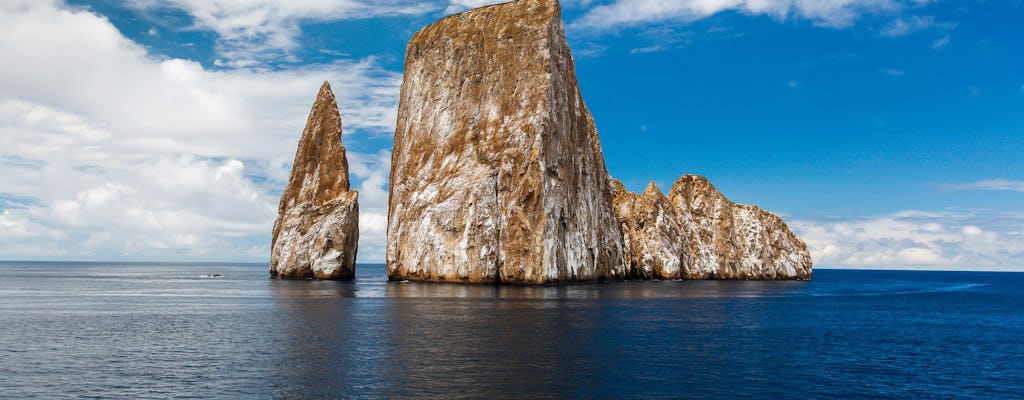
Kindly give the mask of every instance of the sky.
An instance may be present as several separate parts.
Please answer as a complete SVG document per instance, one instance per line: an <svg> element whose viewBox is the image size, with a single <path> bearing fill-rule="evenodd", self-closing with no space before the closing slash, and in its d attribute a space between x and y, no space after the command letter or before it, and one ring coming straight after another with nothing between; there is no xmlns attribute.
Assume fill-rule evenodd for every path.
<svg viewBox="0 0 1024 400"><path fill-rule="evenodd" d="M563 0L563 17L583 96L597 123L609 172L633 190L642 190L651 179L666 191L683 173L703 174L734 202L758 205L781 216L808 245L816 268L1024 270L1024 29L1023 1L847 0ZM405 44L415 31L446 15L501 1L457 0L0 0L0 260L268 262L271 228L304 123L321 82L329 80L339 101L353 187L360 191L360 263L383 262L386 228L388 175Z"/></svg>

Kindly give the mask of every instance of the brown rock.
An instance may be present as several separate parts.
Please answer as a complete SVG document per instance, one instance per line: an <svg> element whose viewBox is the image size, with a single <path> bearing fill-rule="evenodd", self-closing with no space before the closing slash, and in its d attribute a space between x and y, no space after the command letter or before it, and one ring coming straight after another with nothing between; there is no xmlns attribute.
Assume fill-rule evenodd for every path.
<svg viewBox="0 0 1024 400"><path fill-rule="evenodd" d="M286 278L347 279L354 277L358 235L358 191L350 190L346 152L341 140L342 132L340 113L329 84L325 81L321 87L298 145L290 179L281 196L278 216L273 229L270 274L275 277Z"/></svg>
<svg viewBox="0 0 1024 400"><path fill-rule="evenodd" d="M722 195L706 178L695 175L683 175L673 186L669 195L670 200L677 208L687 239L686 252L695 256L684 262L684 274L689 278L738 279L810 279L812 271L811 259L805 243L792 233L784 222L773 214L754 206L734 204Z"/></svg>
<svg viewBox="0 0 1024 400"><path fill-rule="evenodd" d="M704 178L696 175L683 175L673 186L668 196L664 196L653 184L640 196L630 193L616 182L616 210L623 232L631 275L641 277L699 279L810 279L812 272L811 258L805 244L775 215L757 207L732 203Z"/></svg>
<svg viewBox="0 0 1024 400"><path fill-rule="evenodd" d="M624 243L623 248L630 278L651 279L680 279L681 266L685 255L683 250L684 232L674 206L652 180L641 196L628 191L619 181L613 181L616 213L620 222Z"/></svg>
<svg viewBox="0 0 1024 400"><path fill-rule="evenodd" d="M408 44L392 162L387 257L389 279L400 280L535 284L623 277L621 238L612 207L611 189L596 129L577 86L573 62L565 39L557 0L522 0L452 15L417 32Z"/></svg>

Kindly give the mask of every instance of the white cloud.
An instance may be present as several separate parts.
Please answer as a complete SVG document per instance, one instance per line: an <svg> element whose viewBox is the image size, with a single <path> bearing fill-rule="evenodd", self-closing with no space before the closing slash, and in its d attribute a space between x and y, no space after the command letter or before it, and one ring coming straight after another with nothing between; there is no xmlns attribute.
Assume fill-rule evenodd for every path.
<svg viewBox="0 0 1024 400"><path fill-rule="evenodd" d="M795 18L810 20L817 25L831 27L848 27L861 15L867 13L892 13L917 3L894 0L684 0L674 1L652 0L617 0L613 3L594 7L571 26L593 30L603 30L623 26L629 26L668 21L691 21L701 19L723 11L732 10L755 15L767 15L780 20Z"/></svg>
<svg viewBox="0 0 1024 400"><path fill-rule="evenodd" d="M515 0L448 0L448 5L445 9L444 13L449 14L461 12L475 8L510 2ZM587 7L595 0L561 0L560 2L562 7Z"/></svg>
<svg viewBox="0 0 1024 400"><path fill-rule="evenodd" d="M948 190L983 190L1006 191L1024 192L1024 181L1004 179L1002 177L997 179L990 179L967 183L950 184L941 186L941 188Z"/></svg>
<svg viewBox="0 0 1024 400"><path fill-rule="evenodd" d="M943 48L948 45L951 41L951 37L949 35L945 35L937 39L933 42L931 46L933 50L938 50Z"/></svg>
<svg viewBox="0 0 1024 400"><path fill-rule="evenodd" d="M448 6L445 10L446 15L484 6L509 2L511 0L451 0Z"/></svg>
<svg viewBox="0 0 1024 400"><path fill-rule="evenodd" d="M269 234L277 206L278 194L286 179L303 123L322 80L330 80L341 105L346 143L350 146L363 138L392 132L401 75L378 67L373 59L298 67L285 71L231 70L211 71L192 61L151 56L141 46L125 38L105 18L85 11L71 11L56 3L41 1L0 4L0 52L9 62L0 63L0 228L0 259L23 258L245 259L262 261L268 258ZM363 206L379 215L388 166L379 161L380 154L364 156L350 150L350 157L361 165L353 168L353 182L361 186ZM370 222L367 246L383 247L383 239L374 239Z"/></svg>
<svg viewBox="0 0 1024 400"><path fill-rule="evenodd" d="M932 16L920 16L916 15L908 18L899 18L893 21L880 32L884 36L893 37L904 36L923 31L932 29L947 30L955 29L956 24L945 22L939 22Z"/></svg>
<svg viewBox="0 0 1024 400"><path fill-rule="evenodd" d="M905 75L906 71L890 68L883 68L878 71L886 75L893 76L901 76Z"/></svg>
<svg viewBox="0 0 1024 400"><path fill-rule="evenodd" d="M819 220L795 220L788 223L808 245L816 266L854 268L891 269L965 269L1020 270L1024 267L1024 239L1016 233L1024 222L1024 214L965 213L947 212L934 213L915 211L908 211L890 215L862 218Z"/></svg>
<svg viewBox="0 0 1024 400"><path fill-rule="evenodd" d="M420 14L438 9L438 5L431 1L387 0L366 1L358 0L249 0L245 1L229 0L131 0L129 4L140 9L150 10L168 7L183 10L194 18L195 28L211 30L218 34L217 51L225 60L224 65L240 62L244 64L258 64L260 59L286 57L299 45L297 39L301 33L300 25L305 22L317 22L352 19L361 19L382 16Z"/></svg>
<svg viewBox="0 0 1024 400"><path fill-rule="evenodd" d="M369 155L350 153L349 157L350 175L362 181L358 188L360 213L359 217L360 239L360 246L358 256L359 262L381 262L385 261L387 219L389 194L388 185L391 157L390 151L382 150L375 154Z"/></svg>
<svg viewBox="0 0 1024 400"><path fill-rule="evenodd" d="M650 53L655 52L662 51L665 47L661 45L651 45L651 46L636 48L630 50L630 54L637 54Z"/></svg>

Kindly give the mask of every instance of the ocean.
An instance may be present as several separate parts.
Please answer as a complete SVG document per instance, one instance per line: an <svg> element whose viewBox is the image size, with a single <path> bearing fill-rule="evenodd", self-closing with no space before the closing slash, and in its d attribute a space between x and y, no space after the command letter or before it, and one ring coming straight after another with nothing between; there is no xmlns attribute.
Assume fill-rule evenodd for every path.
<svg viewBox="0 0 1024 400"><path fill-rule="evenodd" d="M387 282L383 265L360 265L354 282L273 280L264 264L4 263L0 264L0 397L14 399L98 398L243 398L247 399L356 398L645 398L775 399L958 398L999 399L1024 398L1024 273L815 270L813 281L687 281L627 282L545 287L503 287Z"/></svg>

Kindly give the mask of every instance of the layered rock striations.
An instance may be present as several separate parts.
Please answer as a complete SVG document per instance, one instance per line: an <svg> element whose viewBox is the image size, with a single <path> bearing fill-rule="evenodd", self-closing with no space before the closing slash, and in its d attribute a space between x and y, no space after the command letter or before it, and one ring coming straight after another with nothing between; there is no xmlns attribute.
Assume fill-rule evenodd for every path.
<svg viewBox="0 0 1024 400"><path fill-rule="evenodd" d="M341 140L342 124L335 97L328 83L324 82L314 103L299 143L289 181L281 197L278 216L273 229L270 274L275 277L286 278L346 279L354 278L358 236L358 192L350 189L346 152Z"/></svg>
<svg viewBox="0 0 1024 400"><path fill-rule="evenodd" d="M388 277L393 280L539 284L624 277L622 239L612 205L612 193L596 129L577 87L573 61L565 39L557 0L523 0L482 8L445 18L416 33L408 44L392 161L387 253Z"/></svg>
<svg viewBox="0 0 1024 400"><path fill-rule="evenodd" d="M811 258L805 244L777 216L755 206L736 204L730 201L704 178L696 175L683 175L673 186L666 197L652 182L643 194L637 195L629 192L619 183L615 181L615 207L622 231L630 276L641 278L676 279L810 279L812 272Z"/></svg>

